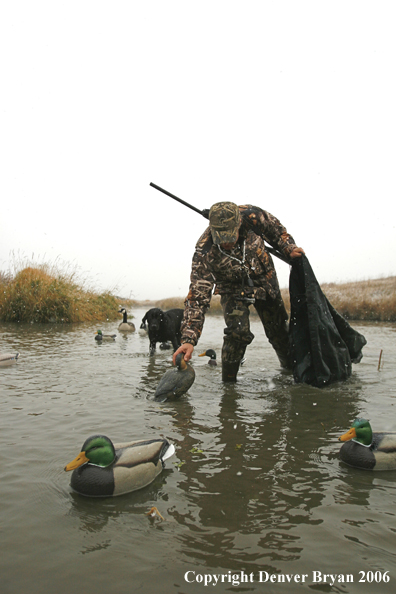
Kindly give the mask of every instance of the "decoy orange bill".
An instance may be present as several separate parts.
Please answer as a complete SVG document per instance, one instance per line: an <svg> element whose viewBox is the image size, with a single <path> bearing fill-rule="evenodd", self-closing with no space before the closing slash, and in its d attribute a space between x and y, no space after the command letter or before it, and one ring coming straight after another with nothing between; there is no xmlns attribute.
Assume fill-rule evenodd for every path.
<svg viewBox="0 0 396 594"><path fill-rule="evenodd" d="M87 457L85 456L85 452L80 452L80 454L72 461L65 466L64 470L66 471L70 471L75 469L88 462L89 461Z"/></svg>
<svg viewBox="0 0 396 594"><path fill-rule="evenodd" d="M352 439L357 437L355 428L351 428L350 430L338 438L338 440L343 442L348 441Z"/></svg>

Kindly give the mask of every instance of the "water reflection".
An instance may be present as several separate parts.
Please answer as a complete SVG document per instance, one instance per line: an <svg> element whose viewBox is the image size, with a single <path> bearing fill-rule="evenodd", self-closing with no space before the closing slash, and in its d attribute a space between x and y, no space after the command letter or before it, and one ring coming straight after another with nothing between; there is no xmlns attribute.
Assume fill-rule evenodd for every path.
<svg viewBox="0 0 396 594"><path fill-rule="evenodd" d="M311 387L291 386L288 378L276 379L277 387L261 399L262 413L251 414L250 400L246 398L246 391L238 385L226 385L214 419L211 414L209 427L199 420L190 402L184 402L182 410L174 404L175 415L171 418L179 436L177 452L183 463L179 470L182 477L180 485L186 495L188 505L170 512L175 519L190 531L181 537L180 552L196 562L204 560L210 566L220 566L240 570L263 559L270 563L280 559L297 561L303 548L300 537L292 531L298 524L315 525L323 521L312 518L312 509L320 507L335 473L332 460L323 452L329 444L329 434L336 433L339 423L356 415L359 408L358 402L338 388L322 391Z"/></svg>
<svg viewBox="0 0 396 594"><path fill-rule="evenodd" d="M151 507L156 504L161 507L158 501L162 501L165 496L168 475L173 472L169 466L156 478L153 484L142 490L115 498L90 498L81 496L73 492L69 492L70 506L67 515L78 521L78 528L84 537L84 543L80 550L81 554L86 554L97 551L102 548L112 548L113 540L107 536L112 526L128 522L129 517L137 519L137 525L131 527L133 531L140 531L142 522L149 524L151 519L147 514ZM96 535L92 545L86 546L85 536L91 536Z"/></svg>

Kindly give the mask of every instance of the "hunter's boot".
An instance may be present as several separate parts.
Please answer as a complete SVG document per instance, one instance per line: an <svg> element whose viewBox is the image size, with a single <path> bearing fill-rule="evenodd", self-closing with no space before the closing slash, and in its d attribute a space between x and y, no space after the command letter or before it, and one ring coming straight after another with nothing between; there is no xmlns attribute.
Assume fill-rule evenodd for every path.
<svg viewBox="0 0 396 594"><path fill-rule="evenodd" d="M240 360L234 361L222 361L222 382L236 382L238 370L239 370Z"/></svg>

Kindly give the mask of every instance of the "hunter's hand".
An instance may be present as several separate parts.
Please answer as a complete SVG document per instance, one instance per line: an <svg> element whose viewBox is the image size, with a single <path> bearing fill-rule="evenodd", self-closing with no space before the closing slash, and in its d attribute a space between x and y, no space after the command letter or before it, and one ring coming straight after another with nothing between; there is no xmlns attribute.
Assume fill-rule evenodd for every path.
<svg viewBox="0 0 396 594"><path fill-rule="evenodd" d="M187 362L191 359L194 348L193 344L188 343L184 343L174 352L173 357L173 365L176 365L176 360L175 362L176 356L180 353L184 353L184 360Z"/></svg>
<svg viewBox="0 0 396 594"><path fill-rule="evenodd" d="M292 258L301 257L302 254L305 254L305 251L300 247L295 247L291 253L290 252L290 257Z"/></svg>

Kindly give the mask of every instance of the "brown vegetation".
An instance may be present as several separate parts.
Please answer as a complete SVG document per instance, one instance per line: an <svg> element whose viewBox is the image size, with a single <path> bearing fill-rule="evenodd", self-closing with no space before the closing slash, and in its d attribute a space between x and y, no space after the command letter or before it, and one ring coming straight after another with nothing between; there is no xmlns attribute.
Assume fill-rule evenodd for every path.
<svg viewBox="0 0 396 594"><path fill-rule="evenodd" d="M118 309L119 303L115 297L108 292L97 294L93 290L82 287L76 278L76 272L68 267L62 270L56 265L39 264L23 267L14 274L9 273L0 275L0 320L11 322L34 322L38 323L51 322L69 323L78 322L115 320L119 318Z"/></svg>
<svg viewBox="0 0 396 594"><path fill-rule="evenodd" d="M332 305L341 315L347 319L374 321L396 321L396 276L385 278L340 284L331 283L322 285L322 290Z"/></svg>

